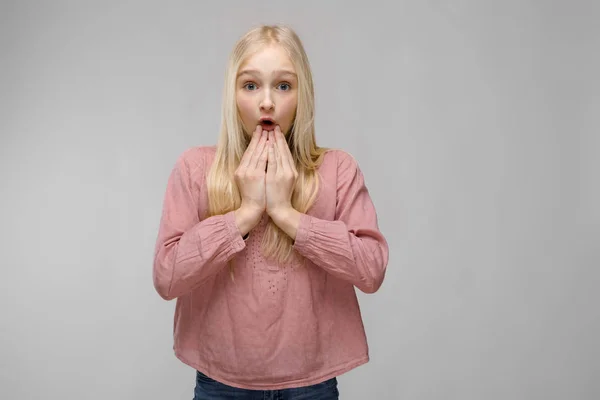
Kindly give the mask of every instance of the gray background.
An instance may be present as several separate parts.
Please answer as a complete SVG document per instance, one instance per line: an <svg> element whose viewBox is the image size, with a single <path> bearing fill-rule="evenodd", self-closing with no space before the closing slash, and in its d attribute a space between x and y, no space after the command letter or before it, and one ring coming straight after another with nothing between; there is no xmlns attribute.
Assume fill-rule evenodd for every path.
<svg viewBox="0 0 600 400"><path fill-rule="evenodd" d="M256 23L289 23L304 40L314 71L317 93L317 132L320 145L345 148L359 160L392 251L386 281L378 294L360 296L373 361L339 378L342 399L596 399L600 397L599 343L600 182L600 6L596 1L412 1L349 3L343 2L293 1L264 2L4 1L0 7L0 158L1 162L0 399L192 399L194 371L176 360L171 349L174 302L164 302L153 290L151 278L152 256L167 177L178 155L189 146L215 143L219 126L222 82L226 57L239 36Z"/></svg>

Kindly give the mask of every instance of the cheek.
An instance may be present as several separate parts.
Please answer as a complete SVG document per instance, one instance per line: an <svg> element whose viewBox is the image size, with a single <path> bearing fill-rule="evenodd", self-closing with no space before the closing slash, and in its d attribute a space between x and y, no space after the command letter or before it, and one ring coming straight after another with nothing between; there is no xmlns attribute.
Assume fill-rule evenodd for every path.
<svg viewBox="0 0 600 400"><path fill-rule="evenodd" d="M297 102L294 100L289 100L289 101L285 103L284 112L285 117L290 123L293 120L296 112Z"/></svg>
<svg viewBox="0 0 600 400"><path fill-rule="evenodd" d="M238 109L243 120L244 119L245 120L252 116L252 105L249 99L242 97L238 97L237 102Z"/></svg>

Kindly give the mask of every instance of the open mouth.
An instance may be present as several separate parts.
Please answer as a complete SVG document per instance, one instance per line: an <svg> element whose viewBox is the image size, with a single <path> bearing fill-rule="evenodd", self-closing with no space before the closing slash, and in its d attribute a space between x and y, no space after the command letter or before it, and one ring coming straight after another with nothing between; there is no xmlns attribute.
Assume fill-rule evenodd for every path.
<svg viewBox="0 0 600 400"><path fill-rule="evenodd" d="M266 119L261 119L260 122L261 127L265 130L272 130L274 129L276 125L275 121L269 118L264 118Z"/></svg>

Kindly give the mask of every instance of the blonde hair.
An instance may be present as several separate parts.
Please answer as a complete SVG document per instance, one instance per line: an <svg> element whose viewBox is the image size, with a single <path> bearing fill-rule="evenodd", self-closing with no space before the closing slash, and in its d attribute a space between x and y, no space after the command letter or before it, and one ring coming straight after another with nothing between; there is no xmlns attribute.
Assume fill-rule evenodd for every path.
<svg viewBox="0 0 600 400"><path fill-rule="evenodd" d="M208 208L208 216L221 215L239 208L241 204L241 196L234 180L234 173L249 143L249 138L244 132L236 101L236 79L240 67L249 57L266 46L274 44L279 45L286 51L296 71L298 79L298 94L296 114L287 140L296 165L298 176L291 200L293 208L305 214L315 200L319 187L318 168L327 149L318 147L316 143L314 124L315 107L313 79L309 62L301 41L295 32L287 26L275 25L261 25L250 30L238 40L229 58L226 71L222 107L221 128L214 161L207 175ZM293 240L269 218L261 245L263 255L281 264L287 263L300 256L293 249ZM230 270L233 279L233 270L230 263Z"/></svg>

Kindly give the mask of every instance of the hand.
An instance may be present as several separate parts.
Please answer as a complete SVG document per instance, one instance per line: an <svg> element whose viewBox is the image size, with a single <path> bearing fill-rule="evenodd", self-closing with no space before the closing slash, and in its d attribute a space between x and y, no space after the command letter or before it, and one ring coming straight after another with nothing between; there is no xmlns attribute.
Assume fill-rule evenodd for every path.
<svg viewBox="0 0 600 400"><path fill-rule="evenodd" d="M257 224L266 208L266 189L265 185L266 173L266 166L268 155L267 137L267 132L262 130L260 124L255 130L251 140L246 150L234 175L235 180L242 198L240 209L236 210L236 222L241 233L245 235L253 226Z"/></svg>
<svg viewBox="0 0 600 400"><path fill-rule="evenodd" d="M268 159L266 178L266 212L274 219L292 209L291 199L292 195L298 175L293 158L288 145L278 125L273 132L269 132Z"/></svg>

